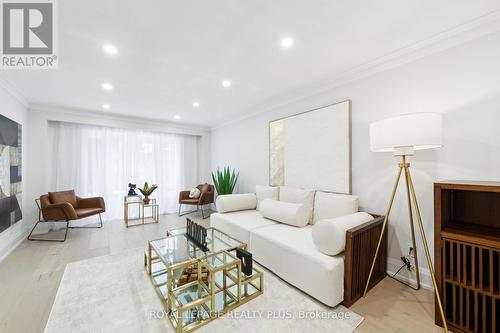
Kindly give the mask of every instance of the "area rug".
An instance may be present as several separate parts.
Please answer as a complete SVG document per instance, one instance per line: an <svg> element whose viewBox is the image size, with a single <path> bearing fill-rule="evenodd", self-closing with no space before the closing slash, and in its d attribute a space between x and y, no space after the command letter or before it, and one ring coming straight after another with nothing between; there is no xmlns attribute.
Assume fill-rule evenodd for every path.
<svg viewBox="0 0 500 333"><path fill-rule="evenodd" d="M174 332L159 300L143 267L143 249L133 249L123 253L98 257L68 264L63 275L45 330L46 333L86 332ZM264 294L200 328L197 332L288 332L351 332L364 320L361 316L340 305L335 308L329 308L312 299L297 289L289 285L269 271L264 269Z"/></svg>

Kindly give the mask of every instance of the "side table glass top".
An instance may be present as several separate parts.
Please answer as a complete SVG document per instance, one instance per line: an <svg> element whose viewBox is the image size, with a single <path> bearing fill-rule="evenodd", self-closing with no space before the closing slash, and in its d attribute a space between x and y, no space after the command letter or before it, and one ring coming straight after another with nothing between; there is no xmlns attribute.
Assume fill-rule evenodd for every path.
<svg viewBox="0 0 500 333"><path fill-rule="evenodd" d="M207 228L207 246L209 250L207 253L203 251L186 237L184 233L168 236L165 238L150 241L151 246L166 266L169 266L185 262L192 259L206 256L212 253L238 248L245 248L247 245L214 228Z"/></svg>

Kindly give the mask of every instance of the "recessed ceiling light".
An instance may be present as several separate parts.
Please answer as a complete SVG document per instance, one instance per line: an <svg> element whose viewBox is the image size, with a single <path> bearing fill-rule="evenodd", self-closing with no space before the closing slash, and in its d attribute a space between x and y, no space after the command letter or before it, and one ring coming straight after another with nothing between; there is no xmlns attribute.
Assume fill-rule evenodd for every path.
<svg viewBox="0 0 500 333"><path fill-rule="evenodd" d="M118 49L113 45L109 44L105 44L104 46L103 44L103 49L105 53L112 55L116 55L118 53Z"/></svg>
<svg viewBox="0 0 500 333"><path fill-rule="evenodd" d="M104 109L110 109L110 105L108 104L103 104L102 107Z"/></svg>
<svg viewBox="0 0 500 333"><path fill-rule="evenodd" d="M225 87L226 87L226 88L231 86L231 82L228 80L223 80L222 82L222 86Z"/></svg>
<svg viewBox="0 0 500 333"><path fill-rule="evenodd" d="M181 116L180 115L176 115L173 117L177 120L180 120L181 118Z"/></svg>
<svg viewBox="0 0 500 333"><path fill-rule="evenodd" d="M193 102L192 105L195 109L196 108L200 107L200 103L198 102Z"/></svg>
<svg viewBox="0 0 500 333"><path fill-rule="evenodd" d="M294 42L292 38L290 37L286 37L281 40L281 46L284 48L291 48L289 47L293 46Z"/></svg>
<svg viewBox="0 0 500 333"><path fill-rule="evenodd" d="M113 86L109 83L105 82L106 83L102 83L102 89L109 91L113 90Z"/></svg>

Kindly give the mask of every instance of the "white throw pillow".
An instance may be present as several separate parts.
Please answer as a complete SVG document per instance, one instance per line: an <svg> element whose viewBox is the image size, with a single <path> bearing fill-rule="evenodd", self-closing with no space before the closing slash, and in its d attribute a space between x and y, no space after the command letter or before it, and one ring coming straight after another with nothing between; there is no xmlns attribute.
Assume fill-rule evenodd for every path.
<svg viewBox="0 0 500 333"><path fill-rule="evenodd" d="M359 212L357 213L335 218L322 220L318 221L312 228L312 235L313 241L317 249L321 252L328 255L336 255L345 250L346 231L369 221L374 220L372 216L363 212Z"/></svg>
<svg viewBox="0 0 500 333"><path fill-rule="evenodd" d="M358 203L359 201L357 196L341 194L323 192L317 191L315 195L314 204L314 209L313 224L320 220L334 218L351 214L358 212Z"/></svg>
<svg viewBox="0 0 500 333"><path fill-rule="evenodd" d="M189 198L196 199L200 198L201 192L198 188L193 188L190 190L189 197Z"/></svg>
<svg viewBox="0 0 500 333"><path fill-rule="evenodd" d="M279 201L291 203L295 203L304 204L308 211L308 222L312 223L313 210L314 198L314 191L291 187L286 186L282 186L279 190Z"/></svg>
<svg viewBox="0 0 500 333"><path fill-rule="evenodd" d="M257 205L257 199L256 195L252 193L246 194L240 194L220 195L217 197L216 202L217 211L220 213L224 213L245 210L255 210Z"/></svg>
<svg viewBox="0 0 500 333"><path fill-rule="evenodd" d="M270 199L264 199L260 204L260 213L266 218L283 223L298 227L305 227L308 223L309 214L308 210L304 204L300 204L284 202Z"/></svg>
<svg viewBox="0 0 500 333"><path fill-rule="evenodd" d="M261 185L257 185L256 187L257 205L257 209L259 209L260 202L265 199L269 199L278 200L279 198L279 187L265 186Z"/></svg>

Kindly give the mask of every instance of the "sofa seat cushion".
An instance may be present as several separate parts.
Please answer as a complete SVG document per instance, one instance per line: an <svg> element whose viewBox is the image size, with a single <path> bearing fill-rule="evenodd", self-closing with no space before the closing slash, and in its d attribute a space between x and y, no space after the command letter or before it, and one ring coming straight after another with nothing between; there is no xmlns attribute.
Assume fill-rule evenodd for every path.
<svg viewBox="0 0 500 333"><path fill-rule="evenodd" d="M180 203L185 204L190 204L195 205L199 203L199 199L192 198L190 199L184 199L180 200Z"/></svg>
<svg viewBox="0 0 500 333"><path fill-rule="evenodd" d="M210 215L210 226L218 229L223 232L240 241L249 244L250 236L250 232L259 228L277 224L277 223L263 217L259 211L253 210L246 210L244 211L240 211L222 214L220 213L214 213Z"/></svg>
<svg viewBox="0 0 500 333"><path fill-rule="evenodd" d="M75 209L76 215L77 213L78 218L82 218L87 217L98 214L104 211L100 208L77 208L79 209Z"/></svg>
<svg viewBox="0 0 500 333"><path fill-rule="evenodd" d="M313 242L311 225L302 228L298 228L282 224L277 224L252 230L249 247L255 260L275 273L285 280L328 306L335 306L343 301L344 291L344 262L343 255L329 256L318 251Z"/></svg>

